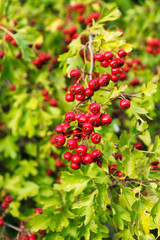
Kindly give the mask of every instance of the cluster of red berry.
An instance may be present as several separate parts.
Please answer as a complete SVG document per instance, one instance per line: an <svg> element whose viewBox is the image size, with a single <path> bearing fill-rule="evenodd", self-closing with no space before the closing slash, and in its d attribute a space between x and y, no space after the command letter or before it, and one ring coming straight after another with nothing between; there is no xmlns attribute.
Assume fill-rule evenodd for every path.
<svg viewBox="0 0 160 240"><path fill-rule="evenodd" d="M52 71L54 67L55 63L56 65L58 61L57 62L57 58L56 56L50 57L52 56L48 53L45 53L41 52L38 54L38 58L33 59L33 64L38 68L36 69L41 69L43 66L47 64L49 60L51 60L51 64L48 65L49 72L50 71ZM40 50L41 46L40 44L39 44L34 46L37 48L37 49L39 48Z"/></svg>
<svg viewBox="0 0 160 240"><path fill-rule="evenodd" d="M44 98L44 100L43 98L44 102L49 102L50 106L55 107L57 107L58 106L57 101L55 98L51 98L47 89L43 89L42 92L42 94ZM45 109L45 104L42 104L41 108L42 106L42 109Z"/></svg>
<svg viewBox="0 0 160 240"><path fill-rule="evenodd" d="M9 208L9 204L13 201L13 199L11 195L7 195L4 200L1 204L1 207L5 210ZM0 218L0 226L3 226L4 224L3 218Z"/></svg>
<svg viewBox="0 0 160 240"><path fill-rule="evenodd" d="M155 56L156 55L160 52L160 42L158 38L154 38L148 41L147 42L146 52L147 52Z"/></svg>
<svg viewBox="0 0 160 240"><path fill-rule="evenodd" d="M11 43L13 46L17 46L17 44L15 40L10 34L6 33L5 38L6 41ZM12 31L11 29L11 32L14 32L14 30Z"/></svg>

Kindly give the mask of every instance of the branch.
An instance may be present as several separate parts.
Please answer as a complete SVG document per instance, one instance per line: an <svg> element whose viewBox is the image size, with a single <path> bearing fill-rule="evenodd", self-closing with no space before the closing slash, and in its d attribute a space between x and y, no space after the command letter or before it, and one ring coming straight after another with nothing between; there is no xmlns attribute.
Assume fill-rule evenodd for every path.
<svg viewBox="0 0 160 240"><path fill-rule="evenodd" d="M89 45L88 45L90 53L90 62L91 66L90 64L90 70L89 74L90 80L92 80L93 66L93 56L92 43L92 36L90 33L89 38Z"/></svg>
<svg viewBox="0 0 160 240"><path fill-rule="evenodd" d="M117 240L114 235L116 233L107 220L104 224L103 222L103 225L107 226L108 230L109 228L109 232L111 239L112 240Z"/></svg>
<svg viewBox="0 0 160 240"><path fill-rule="evenodd" d="M133 94L129 94L120 92L119 95L125 95L123 96L133 97L141 99L143 98L137 96ZM99 90L111 92L113 90L107 89L99 88ZM137 92L136 94L138 94Z"/></svg>
<svg viewBox="0 0 160 240"><path fill-rule="evenodd" d="M8 223L4 222L4 225L13 229L19 232L20 231L22 231L20 228L16 227L15 226Z"/></svg>
<svg viewBox="0 0 160 240"><path fill-rule="evenodd" d="M126 177L124 180L125 181L129 181L143 183L147 183L152 182L150 183L154 182L152 183L156 182L154 183L160 183L160 180L155 179L157 180L143 180L131 178Z"/></svg>

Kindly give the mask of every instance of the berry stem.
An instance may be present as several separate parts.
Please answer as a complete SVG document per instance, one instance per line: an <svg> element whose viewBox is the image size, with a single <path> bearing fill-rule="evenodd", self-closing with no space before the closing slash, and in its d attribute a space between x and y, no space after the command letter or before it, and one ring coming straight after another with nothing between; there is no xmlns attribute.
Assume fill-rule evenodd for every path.
<svg viewBox="0 0 160 240"><path fill-rule="evenodd" d="M93 68L94 64L93 57L92 42L92 36L90 33L89 38L89 45L88 45L90 53L90 66L89 79L92 80ZM92 104L93 102L92 97L90 97L90 100Z"/></svg>
<svg viewBox="0 0 160 240"><path fill-rule="evenodd" d="M21 229L11 224L4 222L4 225L13 229L19 232L19 231L23 231Z"/></svg>
<svg viewBox="0 0 160 240"><path fill-rule="evenodd" d="M134 94L129 94L120 92L119 95L125 95L123 96L133 97L141 99L143 98L137 96ZM99 90L111 92L112 90L111 89L107 89L99 88ZM137 92L136 94L138 94Z"/></svg>

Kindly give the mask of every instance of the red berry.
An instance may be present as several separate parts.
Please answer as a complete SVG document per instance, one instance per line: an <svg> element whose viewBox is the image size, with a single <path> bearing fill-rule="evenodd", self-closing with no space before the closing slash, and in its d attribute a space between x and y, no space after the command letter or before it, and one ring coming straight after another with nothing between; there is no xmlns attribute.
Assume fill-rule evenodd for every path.
<svg viewBox="0 0 160 240"><path fill-rule="evenodd" d="M117 82L119 78L119 76L117 75L111 75L111 79L113 82Z"/></svg>
<svg viewBox="0 0 160 240"><path fill-rule="evenodd" d="M12 39L11 42L12 46L18 46L15 39Z"/></svg>
<svg viewBox="0 0 160 240"><path fill-rule="evenodd" d="M78 120L80 116L84 115L81 113L77 113L75 116L75 120Z"/></svg>
<svg viewBox="0 0 160 240"><path fill-rule="evenodd" d="M97 160L97 164L101 169L102 165L102 160L100 159Z"/></svg>
<svg viewBox="0 0 160 240"><path fill-rule="evenodd" d="M102 125L106 125L105 126L109 125L112 121L112 119L110 115L108 114L104 114L103 116L102 114L101 121Z"/></svg>
<svg viewBox="0 0 160 240"><path fill-rule="evenodd" d="M11 41L13 38L7 33L5 36L5 40L7 41Z"/></svg>
<svg viewBox="0 0 160 240"><path fill-rule="evenodd" d="M84 21L84 17L82 16L78 16L78 22L80 22L80 23Z"/></svg>
<svg viewBox="0 0 160 240"><path fill-rule="evenodd" d="M120 74L120 68L111 68L111 73L114 75L118 74L119 72Z"/></svg>
<svg viewBox="0 0 160 240"><path fill-rule="evenodd" d="M103 61L104 57L103 54L99 53L98 53L94 55L94 59L100 62Z"/></svg>
<svg viewBox="0 0 160 240"><path fill-rule="evenodd" d="M80 169L81 165L79 164L77 164L73 162L71 162L70 165L71 168L75 170L76 170Z"/></svg>
<svg viewBox="0 0 160 240"><path fill-rule="evenodd" d="M50 99L50 106L57 107L57 100L55 99Z"/></svg>
<svg viewBox="0 0 160 240"><path fill-rule="evenodd" d="M72 153L68 152L65 152L64 155L64 159L68 161L71 161Z"/></svg>
<svg viewBox="0 0 160 240"><path fill-rule="evenodd" d="M135 148L139 150L142 150L143 148L142 144L140 143L142 142L138 142L135 144Z"/></svg>
<svg viewBox="0 0 160 240"><path fill-rule="evenodd" d="M70 87L70 94L75 95L76 94L75 90L75 86L71 86L73 87Z"/></svg>
<svg viewBox="0 0 160 240"><path fill-rule="evenodd" d="M110 172L113 173L116 171L117 171L117 166L114 164L112 164L109 168Z"/></svg>
<svg viewBox="0 0 160 240"><path fill-rule="evenodd" d="M55 164L56 167L58 168L62 167L66 167L66 165L62 163L62 161L61 160L57 160Z"/></svg>
<svg viewBox="0 0 160 240"><path fill-rule="evenodd" d="M92 133L93 129L93 127L91 123L87 122L83 124L82 129L83 133L84 133L88 135L90 135Z"/></svg>
<svg viewBox="0 0 160 240"><path fill-rule="evenodd" d="M82 162L81 161L82 159L80 158L82 157L76 154L73 154L71 158L71 162L78 164Z"/></svg>
<svg viewBox="0 0 160 240"><path fill-rule="evenodd" d="M5 53L3 50L0 50L0 58L4 58L3 57Z"/></svg>
<svg viewBox="0 0 160 240"><path fill-rule="evenodd" d="M10 203L13 201L13 197L11 195L7 195L5 198L5 202Z"/></svg>
<svg viewBox="0 0 160 240"><path fill-rule="evenodd" d="M89 153L85 155L82 159L83 163L87 164L91 164L93 161L93 157L92 159L91 153L90 155Z"/></svg>
<svg viewBox="0 0 160 240"><path fill-rule="evenodd" d="M40 214L44 213L43 212L42 208L36 208L34 212Z"/></svg>
<svg viewBox="0 0 160 240"><path fill-rule="evenodd" d="M79 124L81 124L81 125L89 121L88 120L88 119L86 115L82 114L78 119Z"/></svg>
<svg viewBox="0 0 160 240"><path fill-rule="evenodd" d="M91 136L91 140L94 144L98 144L101 140L101 135L98 133L93 133Z"/></svg>
<svg viewBox="0 0 160 240"><path fill-rule="evenodd" d="M109 65L113 68L117 68L118 67L118 63L117 59L112 59L109 64L111 64Z"/></svg>
<svg viewBox="0 0 160 240"><path fill-rule="evenodd" d="M75 69L73 69L70 73L70 77L74 79L78 79L80 77L80 73L79 70Z"/></svg>
<svg viewBox="0 0 160 240"><path fill-rule="evenodd" d="M47 233L46 232L46 230L38 230L38 233L43 234Z"/></svg>
<svg viewBox="0 0 160 240"><path fill-rule="evenodd" d="M19 239L22 240L28 240L28 237L27 236L23 236Z"/></svg>
<svg viewBox="0 0 160 240"><path fill-rule="evenodd" d="M128 72L130 70L129 66L125 66L124 68L123 66L123 71Z"/></svg>
<svg viewBox="0 0 160 240"><path fill-rule="evenodd" d="M9 86L9 90L11 91L15 91L16 90L16 86L12 84L10 85Z"/></svg>
<svg viewBox="0 0 160 240"><path fill-rule="evenodd" d="M116 171L118 172L116 173L118 177L122 177L123 175L124 174L120 171Z"/></svg>
<svg viewBox="0 0 160 240"><path fill-rule="evenodd" d="M29 235L28 240L36 240L36 238L32 236L30 236Z"/></svg>
<svg viewBox="0 0 160 240"><path fill-rule="evenodd" d="M138 78L136 78L130 82L130 85L133 86L139 85L140 82Z"/></svg>
<svg viewBox="0 0 160 240"><path fill-rule="evenodd" d="M55 142L56 146L60 146L64 145L64 144L66 140L64 136L63 135L59 135L55 138Z"/></svg>
<svg viewBox="0 0 160 240"><path fill-rule="evenodd" d="M100 105L97 103L92 103L91 105L90 103L89 110L94 114L98 114L100 111Z"/></svg>
<svg viewBox="0 0 160 240"><path fill-rule="evenodd" d="M120 153L115 153L114 157L116 161L117 160L122 160L122 154Z"/></svg>
<svg viewBox="0 0 160 240"><path fill-rule="evenodd" d="M45 96L47 96L49 94L47 89L43 89L42 91L42 95Z"/></svg>
<svg viewBox="0 0 160 240"><path fill-rule="evenodd" d="M100 118L96 115L91 115L88 120L89 120L89 124L90 123L95 127L99 127L100 125Z"/></svg>
<svg viewBox="0 0 160 240"><path fill-rule="evenodd" d="M42 44L37 43L35 46L37 50L38 48L38 50L41 49L42 45Z"/></svg>
<svg viewBox="0 0 160 240"><path fill-rule="evenodd" d="M85 99L85 95L79 94L76 95L76 100L79 101L83 101Z"/></svg>
<svg viewBox="0 0 160 240"><path fill-rule="evenodd" d="M68 93L67 95L66 93L65 100L68 102L73 102L75 98L74 97L72 94Z"/></svg>
<svg viewBox="0 0 160 240"><path fill-rule="evenodd" d="M1 205L3 209L8 209L9 207L9 203L5 202L2 202Z"/></svg>
<svg viewBox="0 0 160 240"><path fill-rule="evenodd" d="M118 51L118 55L121 59L122 56L122 58L126 57L127 54L125 50L121 49Z"/></svg>
<svg viewBox="0 0 160 240"><path fill-rule="evenodd" d="M94 91L93 93L92 89L88 88L86 88L84 94L85 96L89 98L90 97L94 95Z"/></svg>
<svg viewBox="0 0 160 240"><path fill-rule="evenodd" d="M30 22L31 25L35 25L36 22L35 19L31 19Z"/></svg>
<svg viewBox="0 0 160 240"><path fill-rule="evenodd" d="M2 220L0 217L0 226L3 226L4 224L3 218Z"/></svg>
<svg viewBox="0 0 160 240"><path fill-rule="evenodd" d="M120 107L125 110L129 108L130 106L130 101L127 99L122 99L120 102Z"/></svg>
<svg viewBox="0 0 160 240"><path fill-rule="evenodd" d="M109 51L106 51L104 54L104 58L107 60L109 60L113 58L113 53Z"/></svg>
<svg viewBox="0 0 160 240"><path fill-rule="evenodd" d="M91 79L88 83L89 88L94 91L97 91L99 88L98 81L93 79L92 81Z"/></svg>
<svg viewBox="0 0 160 240"><path fill-rule="evenodd" d="M55 129L57 133L63 133L64 131L64 126L62 125L57 125Z"/></svg>
<svg viewBox="0 0 160 240"><path fill-rule="evenodd" d="M118 67L122 67L124 64L124 59L122 58L117 58L118 66Z"/></svg>
<svg viewBox="0 0 160 240"><path fill-rule="evenodd" d="M84 89L83 85L79 84L76 86L75 87L75 92L76 94L80 94L80 95L84 93Z"/></svg>
<svg viewBox="0 0 160 240"><path fill-rule="evenodd" d="M109 84L109 80L105 77L101 76L102 77L98 78L98 81L97 79L99 86L104 87L108 85Z"/></svg>
<svg viewBox="0 0 160 240"><path fill-rule="evenodd" d="M50 96L46 95L45 97L44 95L44 101L46 102L50 100Z"/></svg>
<svg viewBox="0 0 160 240"><path fill-rule="evenodd" d="M86 155L87 151L87 147L84 145L83 144L79 145L76 149L76 151L79 156L83 156Z"/></svg>
<svg viewBox="0 0 160 240"><path fill-rule="evenodd" d="M70 112L66 113L65 117L65 121L69 123L75 120L75 114L73 112Z"/></svg>
<svg viewBox="0 0 160 240"><path fill-rule="evenodd" d="M50 169L46 169L46 174L50 176L55 176L56 174L57 173L53 171Z"/></svg>
<svg viewBox="0 0 160 240"><path fill-rule="evenodd" d="M78 145L76 140L74 139L70 139L69 141L68 139L67 146L70 150L76 149L74 148L77 148Z"/></svg>
<svg viewBox="0 0 160 240"><path fill-rule="evenodd" d="M93 152L91 154L93 159L97 159L101 157L102 156L102 152L97 149L93 150Z"/></svg>
<svg viewBox="0 0 160 240"><path fill-rule="evenodd" d="M109 63L107 60L104 60L100 62L100 65L105 68L108 67Z"/></svg>

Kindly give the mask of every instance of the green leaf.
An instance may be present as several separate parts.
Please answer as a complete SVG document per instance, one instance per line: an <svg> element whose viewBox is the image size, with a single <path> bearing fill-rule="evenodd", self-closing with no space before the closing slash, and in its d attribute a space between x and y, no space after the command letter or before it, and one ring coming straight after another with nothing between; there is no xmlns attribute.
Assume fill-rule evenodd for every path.
<svg viewBox="0 0 160 240"><path fill-rule="evenodd" d="M39 187L38 185L34 183L29 181L25 181L24 183L23 181L22 187L18 189L17 188L18 200L27 199L28 197L32 197L37 195L39 191Z"/></svg>
<svg viewBox="0 0 160 240"><path fill-rule="evenodd" d="M145 94L147 96L152 96L154 92L155 94L157 86L157 85L152 83L151 80L147 85L143 84L141 88L141 92Z"/></svg>
<svg viewBox="0 0 160 240"><path fill-rule="evenodd" d="M102 12L101 16L98 22L99 23L103 23L108 21L112 21L115 20L119 18L121 14L116 4L112 3L114 4L107 4L103 2L102 3L102 4L104 7L102 11ZM109 7L109 9L106 13L106 11Z"/></svg>

